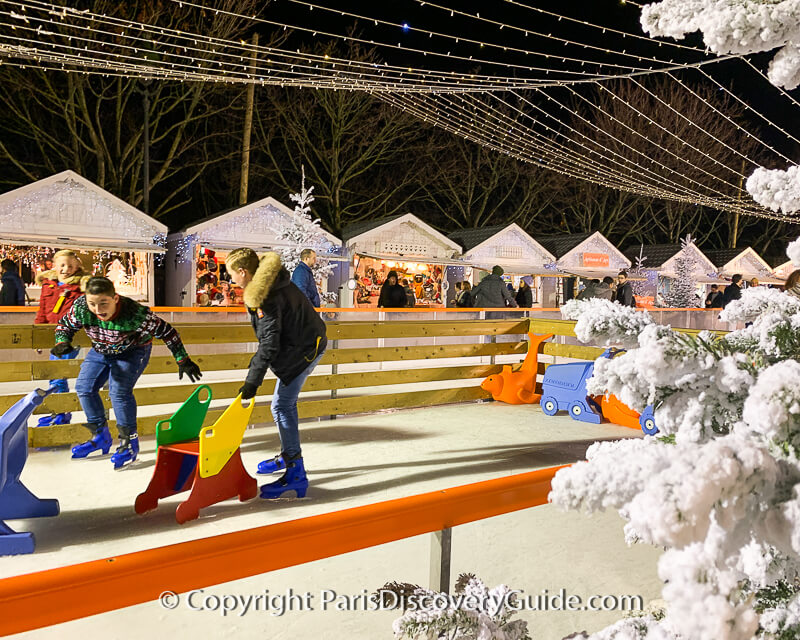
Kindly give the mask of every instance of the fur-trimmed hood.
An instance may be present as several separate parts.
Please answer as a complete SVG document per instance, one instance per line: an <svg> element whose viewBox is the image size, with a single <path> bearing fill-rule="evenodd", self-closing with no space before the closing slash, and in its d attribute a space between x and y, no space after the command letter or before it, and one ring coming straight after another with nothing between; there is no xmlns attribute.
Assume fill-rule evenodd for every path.
<svg viewBox="0 0 800 640"><path fill-rule="evenodd" d="M243 296L244 302L247 307L253 309L260 307L262 303L269 293L276 281L283 267L279 253L269 252L262 257L258 268L253 276L252 280L246 285Z"/></svg>
<svg viewBox="0 0 800 640"><path fill-rule="evenodd" d="M63 283L65 284L80 284L80 290L85 291L86 284L91 276L84 273L82 269L80 269ZM46 280L51 280L55 282L59 282L58 273L54 268L50 270L41 272L36 275L35 282L39 286Z"/></svg>

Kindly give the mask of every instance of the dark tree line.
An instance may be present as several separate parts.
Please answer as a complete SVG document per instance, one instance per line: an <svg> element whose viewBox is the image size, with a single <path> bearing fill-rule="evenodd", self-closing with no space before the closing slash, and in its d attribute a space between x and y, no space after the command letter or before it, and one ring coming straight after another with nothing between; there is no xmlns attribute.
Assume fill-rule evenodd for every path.
<svg viewBox="0 0 800 640"><path fill-rule="evenodd" d="M515 222L534 234L599 230L617 244L675 242L689 232L708 248L751 245L765 255L778 255L799 232L797 225L742 216L735 229L732 215L702 206L622 192L525 163L441 130L367 93L259 85L255 92L249 175L249 202L269 195L288 203L288 195L299 190L301 166L305 168L307 184L315 186L315 213L334 235L353 222L400 213L413 212L441 230ZM70 168L137 207L143 207L143 91L149 92L150 154L150 213L174 229L238 205L246 88L240 85L182 82L152 82L0 65L0 188L4 191ZM672 79L641 86L631 83L599 86L576 97L565 120L576 135L593 136L597 145L633 160L646 153L660 172L680 171L694 185L726 185L730 198L742 197L731 166L745 174L754 168L731 149L758 161L760 149L708 110L706 101L738 116L735 109L712 90L693 87L705 102L678 90ZM230 17L187 13L178 24L172 12L158 3L112 3L100 0L92 3L96 10L233 39L248 38L247 26ZM257 0L225 0L240 13L257 10ZM693 151L663 132L667 126L703 151ZM700 124L712 137L680 119L679 112ZM279 42L281 35L261 34L261 44ZM347 54L368 60L373 53L353 49Z"/></svg>

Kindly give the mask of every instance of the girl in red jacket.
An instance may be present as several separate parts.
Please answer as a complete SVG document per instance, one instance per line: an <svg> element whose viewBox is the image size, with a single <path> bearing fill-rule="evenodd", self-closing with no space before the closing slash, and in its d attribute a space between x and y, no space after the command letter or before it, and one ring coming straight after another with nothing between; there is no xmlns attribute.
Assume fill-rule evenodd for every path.
<svg viewBox="0 0 800 640"><path fill-rule="evenodd" d="M82 288L89 276L83 272L81 263L75 252L65 249L55 253L53 257L53 269L37 274L36 281L41 287L40 302L34 324L57 324L69 310L76 299L82 295ZM71 413L50 414L39 419L38 426L47 426L71 423ZM70 390L66 379L50 380L52 385L57 387L59 393L65 393ZM51 354L51 360L76 358L78 350L74 352L60 358Z"/></svg>

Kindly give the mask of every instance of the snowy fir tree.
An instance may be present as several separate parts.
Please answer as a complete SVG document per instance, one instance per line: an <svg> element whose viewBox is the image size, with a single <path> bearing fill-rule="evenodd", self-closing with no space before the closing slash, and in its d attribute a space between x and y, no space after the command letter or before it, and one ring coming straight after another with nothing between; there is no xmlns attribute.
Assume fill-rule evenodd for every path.
<svg viewBox="0 0 800 640"><path fill-rule="evenodd" d="M516 593L503 584L489 590L481 580L470 574L462 574L456 583L454 594L440 593L424 589L415 585L386 585L382 591L394 591L393 586L403 587L410 593L403 593L402 597L409 603L413 601L434 603L432 607L408 607L400 618L393 622L394 637L409 640L426 640L430 638L446 638L450 640L530 640L526 621L510 619L519 611L515 604Z"/></svg>
<svg viewBox="0 0 800 640"><path fill-rule="evenodd" d="M664 36L679 39L695 31L700 31L709 50L719 54L737 54L742 55L777 50L769 65L768 78L772 84L790 90L800 86L800 3L796 0L665 0L644 6L640 19L644 30L653 37ZM785 170L757 168L747 180L746 188L756 202L776 212L792 213L800 210L800 167L792 166Z"/></svg>
<svg viewBox="0 0 800 640"><path fill-rule="evenodd" d="M574 331L582 342L628 349L613 359L598 359L587 387L589 394L612 393L637 411L654 404L659 435L593 444L587 452L587 459L557 473L552 484L551 501L562 508L587 512L615 508L626 522L625 535L630 544L649 544L666 549L658 564L664 602L663 613L626 619L594 634L572 636L592 640L784 640L800 638L800 366L800 298L772 289L752 288L721 313L723 321L752 323L725 336L704 332L692 337L655 323L648 314L600 300L570 301L561 309L566 318L577 320Z"/></svg>
<svg viewBox="0 0 800 640"><path fill-rule="evenodd" d="M324 233L320 225L320 220L311 217L311 203L315 200L312 194L314 187L305 188L305 176L303 167L300 192L290 195L290 199L295 203L294 218L277 230L278 237L289 245L279 249L283 264L291 274L299 263L302 250L307 248L314 249L317 253L316 264L311 268L318 285L332 274L335 265L328 260L324 256L332 251L333 245ZM336 293L328 292L320 295L323 301L332 302L337 299Z"/></svg>
<svg viewBox="0 0 800 640"><path fill-rule="evenodd" d="M638 278L644 278L644 280L637 279L631 281L631 285L634 295L639 296L646 296L652 294L651 290L653 283L653 272L647 270L644 265L648 257L643 254L643 244L640 248L639 255L635 258L631 269L628 275Z"/></svg>
<svg viewBox="0 0 800 640"><path fill-rule="evenodd" d="M675 260L675 266L676 278L671 279L670 287L664 297L667 307L674 308L693 308L698 306L698 299L696 293L696 284L693 276L697 262L690 250L692 239L688 234L681 242L681 252Z"/></svg>

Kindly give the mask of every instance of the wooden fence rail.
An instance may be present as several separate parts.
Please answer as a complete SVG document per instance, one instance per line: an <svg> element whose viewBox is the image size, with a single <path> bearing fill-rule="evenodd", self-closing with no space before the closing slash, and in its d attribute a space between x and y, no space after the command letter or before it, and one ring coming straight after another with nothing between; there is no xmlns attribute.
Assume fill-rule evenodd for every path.
<svg viewBox="0 0 800 640"><path fill-rule="evenodd" d="M407 408L488 399L491 395L474 384L465 386L463 380L476 380L500 371L502 366L494 362L497 356L525 356L528 346L525 333L553 333L559 338L541 345L541 353L549 357L594 359L603 351L599 348L574 344L574 321L527 318L506 320L362 321L334 321L326 324L329 346L320 365L376 364L409 361L408 367L388 370L341 372L310 376L303 391L331 391L330 399L301 399L298 406L300 418L355 414L387 409ZM215 400L233 398L237 393L251 357L243 348L256 349L250 324L242 323L188 323L175 325L191 354L193 345L217 345L213 354L203 353L192 355L203 371L230 372L231 381L210 382ZM155 423L171 414L172 406L184 401L195 385L151 383L144 377L134 393L139 407L158 407L162 414L139 417L139 432L144 435L155 433ZM81 360L50 360L12 361L0 365L0 383L30 381L41 382L56 378L76 378L80 368ZM53 325L0 325L0 348L12 353L25 349L49 349L53 343ZM41 447L65 445L84 440L86 432L79 424L32 428L29 433L30 446ZM80 407L76 393L51 395L35 413L79 411ZM153 356L144 375L177 373L177 366L171 356ZM453 387L403 391L403 385L444 382L459 381ZM5 411L25 394L0 391L0 411ZM267 404L259 404L254 412L253 423L271 422L272 418ZM397 339L411 339L425 344L382 346L383 341ZM270 395L274 389L275 379L266 379L258 395ZM442 366L419 362L445 358L458 361L456 365ZM76 336L75 345L89 346L88 338L82 333ZM520 336L517 341L494 342L499 336ZM436 344L440 338L464 340L457 344ZM207 420L213 420L221 413L221 409L212 409ZM375 345L351 344L347 341L371 342ZM367 387L371 390L360 394L354 391ZM540 373L548 365L540 362ZM380 388L390 386L389 390L381 393Z"/></svg>

